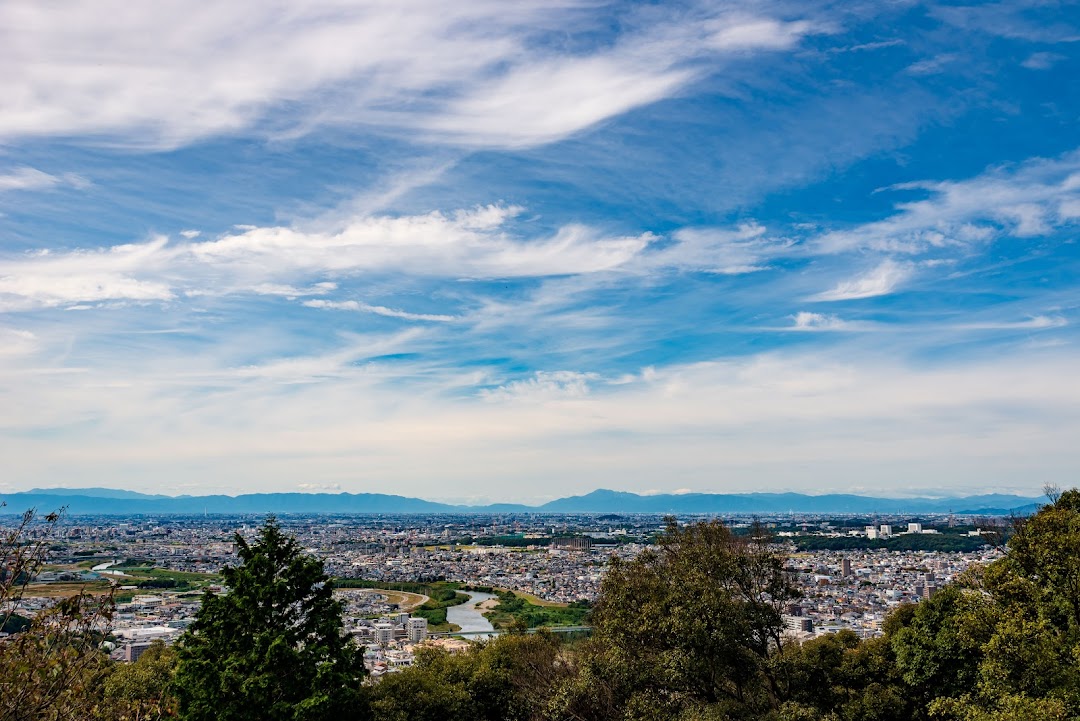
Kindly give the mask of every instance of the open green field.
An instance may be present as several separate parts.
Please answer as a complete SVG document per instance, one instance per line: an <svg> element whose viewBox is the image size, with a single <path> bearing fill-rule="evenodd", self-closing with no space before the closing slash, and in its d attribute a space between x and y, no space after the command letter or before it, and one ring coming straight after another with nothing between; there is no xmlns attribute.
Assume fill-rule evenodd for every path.
<svg viewBox="0 0 1080 721"><path fill-rule="evenodd" d="M495 588L497 593L511 592L515 595L523 599L528 603L534 606L549 608L567 608L569 604L552 601L549 601L529 593L520 591L511 591L511 589L499 588Z"/></svg>
<svg viewBox="0 0 1080 721"><path fill-rule="evenodd" d="M499 592L499 604L484 614L496 629L503 629L519 623L532 628L586 625L590 609L573 607L543 606L534 605L515 592Z"/></svg>
<svg viewBox="0 0 1080 721"><path fill-rule="evenodd" d="M173 580L181 583L196 584L207 584L220 583L222 577L218 574L210 574L179 571L156 567L118 568L131 577L146 579L158 579Z"/></svg>
<svg viewBox="0 0 1080 721"><path fill-rule="evenodd" d="M147 565L120 564L109 569L121 571L125 576L103 574L101 580L85 581L63 581L51 583L34 583L27 587L25 595L44 597L67 597L84 592L98 595L107 593L112 586L138 586L136 593L153 593L165 591L186 592L201 592L206 586L222 582L220 575L178 571ZM90 560L73 564L50 564L43 567L45 571L82 573L96 564ZM117 594L117 600L127 600L133 593L129 590Z"/></svg>

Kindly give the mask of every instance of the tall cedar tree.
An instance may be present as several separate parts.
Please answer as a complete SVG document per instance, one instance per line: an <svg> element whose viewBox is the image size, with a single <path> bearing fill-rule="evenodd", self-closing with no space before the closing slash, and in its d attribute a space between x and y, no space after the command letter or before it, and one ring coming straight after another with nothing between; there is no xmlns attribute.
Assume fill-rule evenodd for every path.
<svg viewBox="0 0 1080 721"><path fill-rule="evenodd" d="M178 667L174 685L181 718L196 721L310 721L362 717L360 688L363 672L362 655L343 633L341 604L332 598L332 584L321 561L304 554L294 538L283 533L275 518L270 516L250 546L238 533L235 538L242 564L222 570L228 594L206 594L198 616L180 643Z"/></svg>

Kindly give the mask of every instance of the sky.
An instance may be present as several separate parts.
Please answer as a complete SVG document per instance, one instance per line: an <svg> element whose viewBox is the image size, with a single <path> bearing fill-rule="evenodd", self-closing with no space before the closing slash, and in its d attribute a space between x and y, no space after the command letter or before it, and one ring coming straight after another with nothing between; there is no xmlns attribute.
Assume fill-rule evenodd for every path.
<svg viewBox="0 0 1080 721"><path fill-rule="evenodd" d="M603 487L642 493L784 491L902 496L1012 492L1037 496L1044 483L1073 486L1080 466L1080 6L1065 2L727 2L232 0L200 5L174 0L9 0L0 5L0 346L0 493L47 487L103 486L166 494L274 491L381 492L458 502L537 502Z"/></svg>

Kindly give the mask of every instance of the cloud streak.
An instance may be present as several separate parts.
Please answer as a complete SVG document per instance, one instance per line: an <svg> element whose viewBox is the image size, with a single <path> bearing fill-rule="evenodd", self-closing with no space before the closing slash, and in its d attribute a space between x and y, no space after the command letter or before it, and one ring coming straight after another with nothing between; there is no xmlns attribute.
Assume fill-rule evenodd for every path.
<svg viewBox="0 0 1080 721"><path fill-rule="evenodd" d="M890 294L913 275L914 270L911 264L898 262L887 258L876 267L861 276L838 283L834 288L809 297L809 301L830 302L865 299Z"/></svg>
<svg viewBox="0 0 1080 721"><path fill-rule="evenodd" d="M0 137L80 136L102 138L113 143L174 147L213 135L255 132L263 136L298 136L324 126L381 128L384 132L418 131L435 140L469 146L522 147L558 140L643 105L671 96L706 71L706 65L754 51L786 51L815 29L808 22L744 14L692 14L639 25L639 29L588 43L586 37L603 37L603 14L591 2L496 2L484 0L451 6L426 0L359 3L317 0L298 8L281 0L224 2L193 13L187 3L164 0L144 9L114 0L66 3L63 7L23 0L12 0L0 9L0 64L8 70L0 81ZM553 31L565 36L567 28L580 29L570 48L550 40Z"/></svg>
<svg viewBox="0 0 1080 721"><path fill-rule="evenodd" d="M204 241L171 242L163 236L144 243L118 245L98 250L42 251L0 260L0 307L9 311L112 300L170 301L180 295L192 297L246 293L292 297L324 295L338 288L336 282L325 278L385 273L434 278L529 278L596 273L615 268L634 258L655 239L650 233L629 237L610 237L584 225L568 225L545 237L518 237L506 227L522 211L519 207L491 205L447 214L436 212L415 216L355 216L329 232L281 226L247 228L238 233ZM382 306L366 306L367 312L406 318L410 316ZM315 283L305 289L298 283Z"/></svg>
<svg viewBox="0 0 1080 721"><path fill-rule="evenodd" d="M920 192L928 193L927 199L898 203L896 213L887 218L848 229L825 233L814 240L815 252L832 253L865 250L914 255L945 249L978 246L1004 236L1027 238L1047 235L1076 221L1080 214L1080 151L1073 151L1055 159L1034 159L1018 165L994 168L983 174L964 181L907 182L884 190Z"/></svg>
<svg viewBox="0 0 1080 721"><path fill-rule="evenodd" d="M59 175L53 175L32 167L20 167L5 173L0 173L0 192L15 191L30 191L47 190L66 185L77 188L86 188L89 184L87 180L78 175L70 173Z"/></svg>

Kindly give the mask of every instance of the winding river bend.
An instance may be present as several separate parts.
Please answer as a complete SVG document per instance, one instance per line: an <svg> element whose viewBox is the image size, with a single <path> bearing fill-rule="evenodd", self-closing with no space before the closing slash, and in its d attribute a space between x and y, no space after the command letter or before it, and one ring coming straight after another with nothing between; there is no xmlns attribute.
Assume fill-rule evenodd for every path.
<svg viewBox="0 0 1080 721"><path fill-rule="evenodd" d="M497 635L493 626L477 607L480 603L496 597L492 594L480 592L470 592L466 594L471 598L465 603L447 608L447 622L460 626L460 632L489 632L493 635ZM479 635L472 638L487 638L487 636Z"/></svg>

